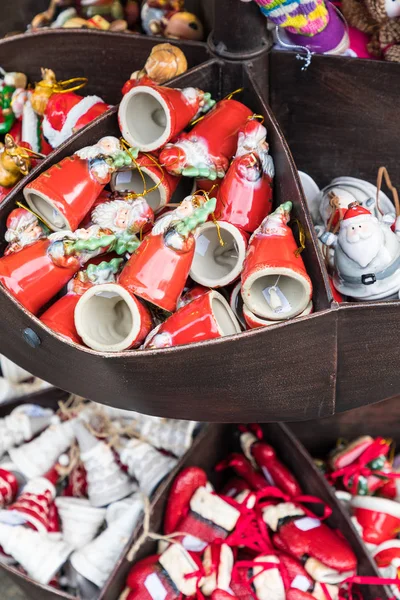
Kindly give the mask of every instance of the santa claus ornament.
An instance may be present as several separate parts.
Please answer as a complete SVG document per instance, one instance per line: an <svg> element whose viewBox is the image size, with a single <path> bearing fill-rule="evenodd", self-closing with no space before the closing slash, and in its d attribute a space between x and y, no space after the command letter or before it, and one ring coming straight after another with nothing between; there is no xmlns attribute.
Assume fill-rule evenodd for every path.
<svg viewBox="0 0 400 600"><path fill-rule="evenodd" d="M4 256L19 251L38 240L46 237L49 231L37 218L33 213L23 208L17 208L10 212L6 224L7 229L4 237L8 245L4 252Z"/></svg>
<svg viewBox="0 0 400 600"><path fill-rule="evenodd" d="M342 294L360 300L378 300L388 298L397 298L400 287L400 241L398 235L392 231L390 224L378 220L370 211L356 203L352 203L348 208L343 218L337 235L330 232L325 232L320 235L321 241L327 245L334 248L334 270L333 282L336 289Z"/></svg>

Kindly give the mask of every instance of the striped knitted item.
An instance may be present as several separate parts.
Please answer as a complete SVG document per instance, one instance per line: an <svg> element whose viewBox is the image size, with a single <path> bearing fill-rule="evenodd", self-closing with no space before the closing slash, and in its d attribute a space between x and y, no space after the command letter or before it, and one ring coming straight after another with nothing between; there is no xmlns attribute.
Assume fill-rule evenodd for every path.
<svg viewBox="0 0 400 600"><path fill-rule="evenodd" d="M286 28L289 32L309 36L311 37L324 30L329 21L329 15L327 9L323 0L255 0L260 7L262 13L278 26Z"/></svg>

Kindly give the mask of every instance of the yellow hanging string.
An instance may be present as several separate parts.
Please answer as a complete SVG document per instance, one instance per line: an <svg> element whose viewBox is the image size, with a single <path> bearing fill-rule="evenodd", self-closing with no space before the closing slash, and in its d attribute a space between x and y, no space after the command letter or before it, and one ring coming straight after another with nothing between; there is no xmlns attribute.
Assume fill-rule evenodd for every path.
<svg viewBox="0 0 400 600"><path fill-rule="evenodd" d="M223 100L230 100L233 96L238 94L244 91L245 88L242 87L235 90L229 94L225 97L224 96Z"/></svg>
<svg viewBox="0 0 400 600"><path fill-rule="evenodd" d="M260 121L261 124L263 124L265 120L265 117L263 115L257 114L253 114L246 119L249 120L256 120Z"/></svg>
<svg viewBox="0 0 400 600"><path fill-rule="evenodd" d="M76 91L83 88L88 82L88 78L84 77L78 77L76 78L72 78L67 80L52 82L44 80L40 81L37 85L43 88L49 88L55 93L65 93L69 92ZM71 87L67 87L71 84L76 84Z"/></svg>
<svg viewBox="0 0 400 600"><path fill-rule="evenodd" d="M305 242L306 238L304 228L303 226L298 219L294 219L294 221L297 225L299 234L299 241L300 245L296 250L294 253L296 257L297 258L305 248Z"/></svg>
<svg viewBox="0 0 400 600"><path fill-rule="evenodd" d="M129 200L136 199L140 197L144 197L148 194L158 189L164 179L164 172L161 165L158 162L152 155L145 153L142 154L149 159L159 168L161 175L160 179L157 184L149 189L147 187L145 176L142 169L133 155L131 151L131 147L128 143L124 138L120 138L120 142L123 149L127 152L136 168L142 180L143 184L143 192L139 193L131 192L126 195L124 199Z"/></svg>
<svg viewBox="0 0 400 600"><path fill-rule="evenodd" d="M215 216L215 215L214 211L211 215L213 223L215 224L217 230L217 234L219 242L219 243L223 248L225 245L225 243L222 237L221 233L221 229L219 224ZM207 201L211 200L209 195L216 186L216 184L214 184L210 191L211 192L206 192L208 191L202 189L196 191L196 195L200 193L204 195ZM194 197L193 195L192 198Z"/></svg>
<svg viewBox="0 0 400 600"><path fill-rule="evenodd" d="M28 148L26 148L22 146L18 146L18 150L17 151L13 150L7 150L7 153L11 156L19 156L25 159L33 158L42 159L46 158L46 155L42 154L43 153L38 153Z"/></svg>
<svg viewBox="0 0 400 600"><path fill-rule="evenodd" d="M17 201L16 204L18 207L23 209L31 213L32 214L49 229L51 230L52 228L49 224L48 222L47 222L41 217L32 210L26 206L21 203L22 202Z"/></svg>

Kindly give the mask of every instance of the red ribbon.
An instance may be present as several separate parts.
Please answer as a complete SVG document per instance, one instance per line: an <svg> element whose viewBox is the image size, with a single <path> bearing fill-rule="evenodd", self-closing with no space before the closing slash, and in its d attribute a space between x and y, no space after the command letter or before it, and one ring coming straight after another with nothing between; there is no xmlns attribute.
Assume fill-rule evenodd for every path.
<svg viewBox="0 0 400 600"><path fill-rule="evenodd" d="M355 575L348 578L342 582L339 592L339 600L362 600L362 596L360 592L352 589L354 585L393 585L400 586L400 578L391 578L368 576L361 576ZM343 586L348 585L347 598L344 594L344 590ZM394 596L388 600L396 600ZM377 598L376 600L382 600ZM325 594L325 588L324 591Z"/></svg>
<svg viewBox="0 0 400 600"><path fill-rule="evenodd" d="M278 488L274 486L268 486L256 494L258 505L262 508L271 505L271 502L260 502L260 499L264 497L281 499L285 502L291 502L296 505L300 505L300 506L307 516L318 519L322 521L328 518L332 513L332 509L319 498L311 495L302 495L293 497L284 493ZM303 503L312 504L318 504L324 506L324 511L321 517L317 516L304 506Z"/></svg>

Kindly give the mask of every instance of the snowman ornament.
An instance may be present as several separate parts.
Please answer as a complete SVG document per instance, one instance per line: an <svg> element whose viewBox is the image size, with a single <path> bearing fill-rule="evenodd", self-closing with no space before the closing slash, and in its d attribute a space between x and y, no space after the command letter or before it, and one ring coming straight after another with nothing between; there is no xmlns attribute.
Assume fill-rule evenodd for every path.
<svg viewBox="0 0 400 600"><path fill-rule="evenodd" d="M395 233L392 229L390 224L378 219L367 209L355 202L350 204L343 217L337 235L326 231L319 235L321 242L334 249L334 271L333 282L337 290L342 294L358 300L379 300L399 297L400 283L400 240L398 236L398 226Z"/></svg>

